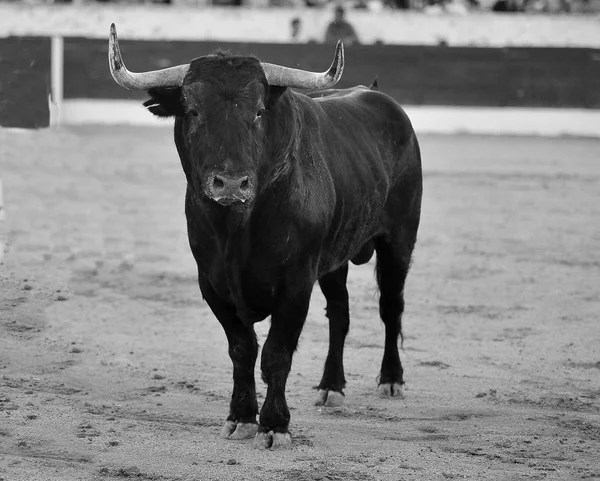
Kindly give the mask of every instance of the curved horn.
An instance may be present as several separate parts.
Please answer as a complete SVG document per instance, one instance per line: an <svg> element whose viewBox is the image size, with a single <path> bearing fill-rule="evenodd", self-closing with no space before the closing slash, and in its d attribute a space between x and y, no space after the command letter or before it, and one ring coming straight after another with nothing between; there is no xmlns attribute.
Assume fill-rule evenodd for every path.
<svg viewBox="0 0 600 481"><path fill-rule="evenodd" d="M117 37L116 28L113 22L110 27L109 46L108 54L110 70L113 78L118 84L130 90L147 90L151 88L162 87L177 87L182 85L185 76L189 68L189 64L185 64L164 69L140 73L136 73L128 71L123 61L120 50Z"/></svg>
<svg viewBox="0 0 600 481"><path fill-rule="evenodd" d="M332 87L339 81L342 75L344 67L344 48L341 40L337 42L335 54L333 61L330 67L326 72L320 73L285 67L278 65L266 63L261 63L269 85L293 87L307 89L323 89Z"/></svg>

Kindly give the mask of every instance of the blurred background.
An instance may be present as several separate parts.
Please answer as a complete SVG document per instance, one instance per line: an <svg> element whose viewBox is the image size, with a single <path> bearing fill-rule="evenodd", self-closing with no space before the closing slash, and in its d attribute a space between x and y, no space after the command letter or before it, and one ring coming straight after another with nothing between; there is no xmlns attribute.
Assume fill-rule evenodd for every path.
<svg viewBox="0 0 600 481"><path fill-rule="evenodd" d="M336 40L344 40L348 62L340 86L368 85L378 76L381 89L399 101L425 127L445 124L448 120L473 118L472 125L492 129L502 114L509 133L539 133L530 127L550 122L552 115L561 115L569 133L588 133L600 109L600 0L145 0L25 0L0 2L0 127L43 127L53 124L101 122L134 123L153 120L139 105L145 94L126 91L112 81L107 66L107 39L110 23L116 23L126 64L132 71L149 70L182 63L220 48L240 54L252 54L267 62L320 71L330 64ZM457 124L453 129L470 131L470 124ZM484 109L492 109L484 121L480 115ZM516 117L507 115L514 109L521 109Z"/></svg>

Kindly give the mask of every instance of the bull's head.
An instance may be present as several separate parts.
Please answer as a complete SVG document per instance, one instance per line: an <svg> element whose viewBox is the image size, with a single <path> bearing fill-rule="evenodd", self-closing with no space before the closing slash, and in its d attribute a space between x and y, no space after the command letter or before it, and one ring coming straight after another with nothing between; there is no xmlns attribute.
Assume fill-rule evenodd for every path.
<svg viewBox="0 0 600 481"><path fill-rule="evenodd" d="M286 110L277 108L287 87L307 89L322 89L332 87L340 80L344 66L344 52L342 43L338 42L333 62L327 72L317 73L265 63L253 57L242 57L225 54L214 54L194 59L191 63L154 71L135 73L128 71L121 56L114 23L110 29L109 46L109 66L114 80L126 89L147 91L152 98L144 104L155 116L176 116L176 130L181 133L178 149L191 187L197 195L204 195L222 205L250 202L255 196L261 164L273 153L268 144L278 136L277 127L287 121L280 114Z"/></svg>

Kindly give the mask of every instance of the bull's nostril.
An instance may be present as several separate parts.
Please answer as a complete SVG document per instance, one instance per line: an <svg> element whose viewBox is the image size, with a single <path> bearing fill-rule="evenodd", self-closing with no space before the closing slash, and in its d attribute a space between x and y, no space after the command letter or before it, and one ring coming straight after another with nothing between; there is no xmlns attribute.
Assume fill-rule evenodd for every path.
<svg viewBox="0 0 600 481"><path fill-rule="evenodd" d="M247 191L249 188L249 183L248 178L244 178L240 184L240 190L243 191Z"/></svg>
<svg viewBox="0 0 600 481"><path fill-rule="evenodd" d="M224 183L222 179L218 177L215 177L213 180L213 187L217 189L221 189L224 187Z"/></svg>

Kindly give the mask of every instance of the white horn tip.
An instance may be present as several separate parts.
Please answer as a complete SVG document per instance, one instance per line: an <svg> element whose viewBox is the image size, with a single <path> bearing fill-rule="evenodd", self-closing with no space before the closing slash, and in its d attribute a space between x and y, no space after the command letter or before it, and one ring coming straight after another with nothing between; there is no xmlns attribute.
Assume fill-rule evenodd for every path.
<svg viewBox="0 0 600 481"><path fill-rule="evenodd" d="M340 56L343 61L344 55L344 45L342 40L338 40L336 47L336 56Z"/></svg>
<svg viewBox="0 0 600 481"><path fill-rule="evenodd" d="M329 73L335 80L336 84L341 77L344 69L345 60L343 40L338 40L336 47L335 55L334 60L330 68Z"/></svg>
<svg viewBox="0 0 600 481"><path fill-rule="evenodd" d="M114 72L118 72L123 66L123 63L121 58L120 51L117 38L116 28L114 23L112 23L110 28L109 45L109 60L110 68L114 78Z"/></svg>
<svg viewBox="0 0 600 481"><path fill-rule="evenodd" d="M111 23L110 28L109 40L111 43L115 43L117 40L117 34L116 27L114 23Z"/></svg>

